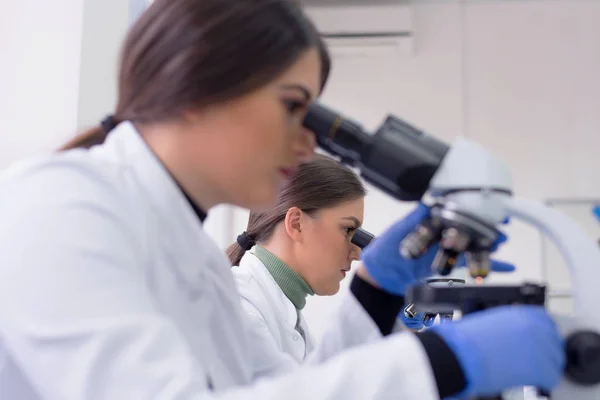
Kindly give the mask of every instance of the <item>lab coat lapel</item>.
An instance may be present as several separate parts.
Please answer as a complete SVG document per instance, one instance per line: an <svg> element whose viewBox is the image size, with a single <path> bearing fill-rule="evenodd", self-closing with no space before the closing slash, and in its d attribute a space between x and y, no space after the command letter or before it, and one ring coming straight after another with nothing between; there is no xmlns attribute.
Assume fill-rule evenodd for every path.
<svg viewBox="0 0 600 400"><path fill-rule="evenodd" d="M176 183L139 135L131 123L125 122L118 127L111 137L125 154L123 158L131 161L129 165L131 177L140 189L137 196L141 193L140 204L149 204L147 220L159 220L149 233L157 236L156 242L161 248L161 256L164 260L163 268L169 268L178 281L178 285L194 309L191 319L201 319L210 326L210 334L213 338L206 341L216 343L224 341L233 344L225 350L220 348L220 354L213 354L212 377L216 387L222 387L234 382L250 381L251 373L248 363L249 357L243 333L242 314L239 298L226 256L203 230L199 219ZM205 349L206 353L211 353L215 349Z"/></svg>
<svg viewBox="0 0 600 400"><path fill-rule="evenodd" d="M179 280L182 289L187 291L191 298L197 298L205 287L196 283L201 283L205 269L194 263L196 253L209 254L202 248L206 241L202 231L201 224L185 197L174 180L140 136L131 122L124 122L118 126L116 130L111 136L111 140L118 140L122 150L126 154L123 158L129 160L132 178L138 181L145 196L145 201L151 204L152 217L160 220L161 232L161 242L167 244L166 248L171 252L171 261L170 265Z"/></svg>
<svg viewBox="0 0 600 400"><path fill-rule="evenodd" d="M285 295L272 276L261 261L253 253L247 253L244 257L240 267L248 267L253 269L255 277L265 292L270 307L277 316L278 319L285 321L286 327L294 330L297 322L297 313L296 309L290 300Z"/></svg>

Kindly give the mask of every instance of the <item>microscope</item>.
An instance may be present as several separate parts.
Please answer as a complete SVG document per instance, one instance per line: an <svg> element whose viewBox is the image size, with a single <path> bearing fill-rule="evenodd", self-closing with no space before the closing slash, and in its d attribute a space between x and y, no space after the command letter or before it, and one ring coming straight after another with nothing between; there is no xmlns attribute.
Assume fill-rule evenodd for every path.
<svg viewBox="0 0 600 400"><path fill-rule="evenodd" d="M575 315L553 315L565 340L567 364L561 384L550 394L544 394L554 400L600 400L600 312L595 308L600 299L595 285L600 281L600 248L582 229L565 215L540 203L513 196L511 173L507 165L478 144L465 138L458 138L450 146L390 114L373 134L364 131L363 126L316 102L310 107L303 126L315 133L319 147L360 172L361 177L392 197L402 201L422 201L430 206L431 215L399 244L399 251L405 258L416 258L436 243L439 248L432 266L434 274L447 276L463 259L475 285L431 285L424 282L409 289L405 301L413 305L413 310L428 313L451 313L457 310L466 314L497 306L515 304L546 305L546 286L527 282L521 285L480 285L490 272L490 255L500 234L499 226L508 218L516 218L534 226L553 241L568 265L573 278Z"/></svg>
<svg viewBox="0 0 600 400"><path fill-rule="evenodd" d="M373 234L359 227L354 234L351 240L351 242L362 250L376 237ZM430 311L423 314L423 322L425 326L430 326L434 321L438 316L441 323L453 320L454 312L443 312L439 313ZM431 277L426 280L426 283L433 285L446 285L465 284L466 280L455 277ZM402 310L405 316L411 319L417 317L418 312L416 304L410 303Z"/></svg>

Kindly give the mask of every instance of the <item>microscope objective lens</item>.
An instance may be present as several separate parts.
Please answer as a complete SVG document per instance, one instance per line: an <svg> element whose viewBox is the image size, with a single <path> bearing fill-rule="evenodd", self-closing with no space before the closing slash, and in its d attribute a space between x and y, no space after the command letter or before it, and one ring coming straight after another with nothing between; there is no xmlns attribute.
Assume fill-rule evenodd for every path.
<svg viewBox="0 0 600 400"><path fill-rule="evenodd" d="M432 270L436 273L443 276L449 275L452 271L456 264L459 253L453 250L448 249L440 248L437 253L432 264Z"/></svg>

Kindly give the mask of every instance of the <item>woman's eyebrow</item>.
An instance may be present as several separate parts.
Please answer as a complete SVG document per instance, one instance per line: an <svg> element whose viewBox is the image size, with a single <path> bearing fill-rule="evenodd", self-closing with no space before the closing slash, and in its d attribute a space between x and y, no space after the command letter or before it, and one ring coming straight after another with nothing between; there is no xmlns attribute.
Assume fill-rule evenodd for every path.
<svg viewBox="0 0 600 400"><path fill-rule="evenodd" d="M356 225L358 227L360 227L362 225L361 223L356 217L352 216L342 217L343 220L349 220L353 221Z"/></svg>
<svg viewBox="0 0 600 400"><path fill-rule="evenodd" d="M312 97L309 90L305 87L303 85L297 84L284 84L280 86L282 87L281 88L289 90L295 90L300 91L303 95L305 99L306 103L310 101Z"/></svg>

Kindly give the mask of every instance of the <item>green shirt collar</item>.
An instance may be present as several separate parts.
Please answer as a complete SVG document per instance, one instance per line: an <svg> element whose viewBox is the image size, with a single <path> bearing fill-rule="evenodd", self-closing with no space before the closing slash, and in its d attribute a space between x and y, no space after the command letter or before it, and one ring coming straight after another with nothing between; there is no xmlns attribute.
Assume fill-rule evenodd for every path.
<svg viewBox="0 0 600 400"><path fill-rule="evenodd" d="M261 246L255 246L253 250L254 255L263 263L278 285L289 300L293 303L297 310L302 310L306 303L306 297L309 295L315 295L313 291L303 278L302 278L286 264L276 256Z"/></svg>

